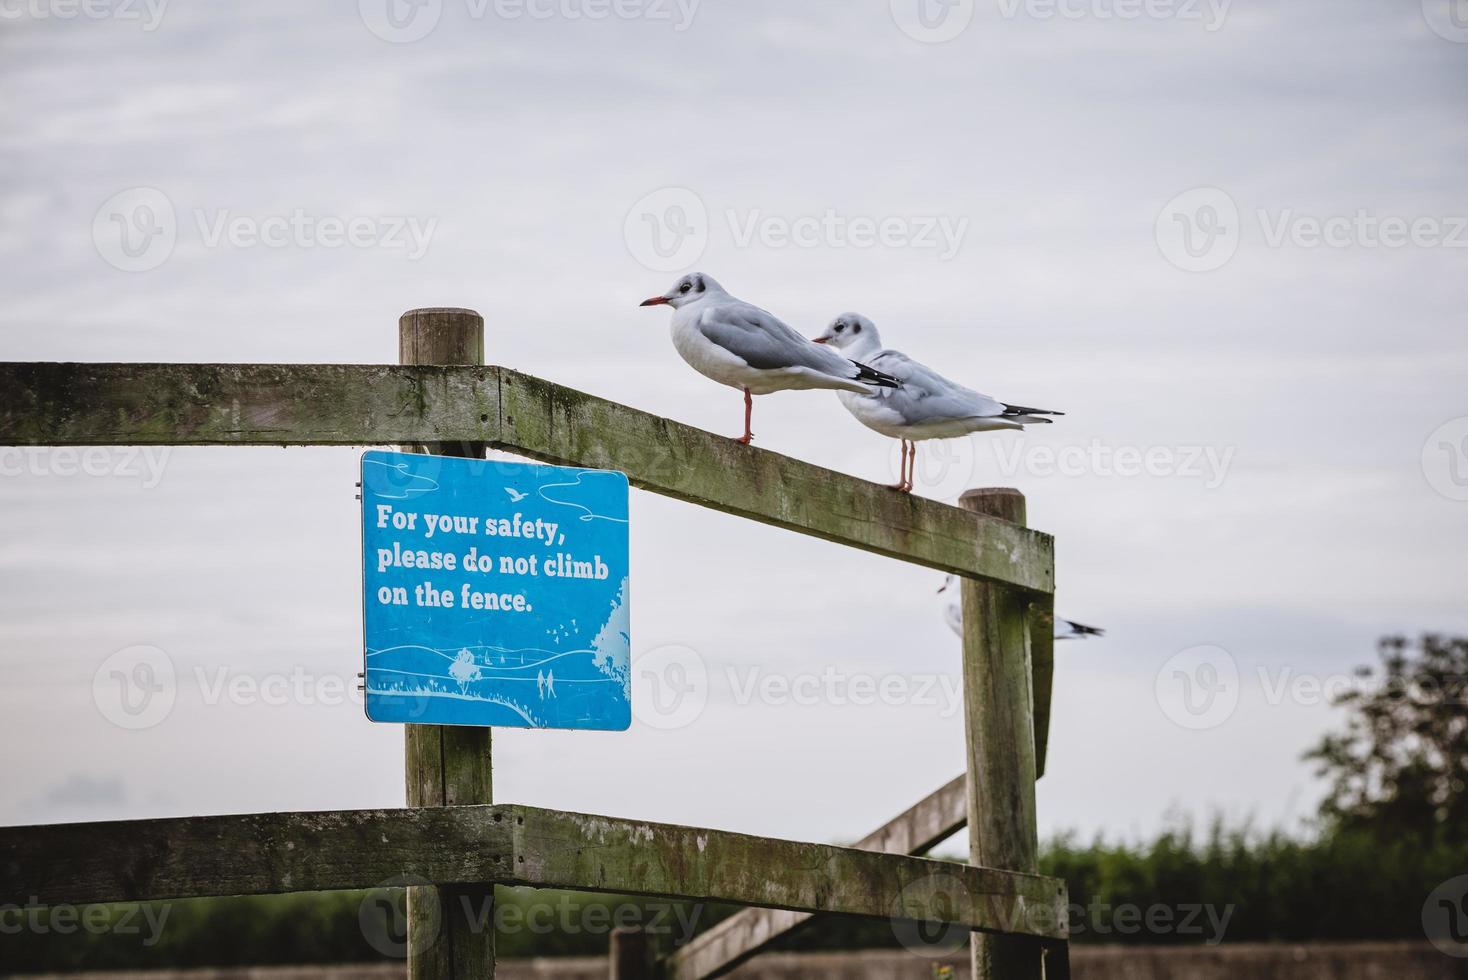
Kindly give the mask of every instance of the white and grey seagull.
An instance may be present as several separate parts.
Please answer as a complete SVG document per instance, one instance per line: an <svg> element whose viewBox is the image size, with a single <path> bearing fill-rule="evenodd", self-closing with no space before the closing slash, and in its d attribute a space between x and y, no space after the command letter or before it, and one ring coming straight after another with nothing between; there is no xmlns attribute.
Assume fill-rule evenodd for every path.
<svg viewBox="0 0 1468 980"><path fill-rule="evenodd" d="M896 388L900 383L893 377L810 341L770 313L730 295L718 282L704 273L691 273L680 278L667 293L644 300L642 306L668 305L674 309L671 326L673 344L685 361L697 371L717 382L744 391L744 432L737 442L749 445L751 438L752 397L782 390L803 389L834 389L844 394L867 395L881 388Z"/></svg>
<svg viewBox="0 0 1468 980"><path fill-rule="evenodd" d="M854 312L838 315L814 343L833 346L852 358L901 381L900 387L863 393L837 392L842 403L863 425L902 442L901 476L894 489L911 492L918 441L962 436L975 432L1023 428L1026 424L1051 422L1050 417L1065 413L1007 404L955 383L899 351L884 348L873 321Z"/></svg>
<svg viewBox="0 0 1468 980"><path fill-rule="evenodd" d="M1093 636L1104 636L1104 629L1089 626L1058 617L1053 617L1053 636L1055 640L1084 639ZM960 602L955 597L944 601L944 619L956 635L962 636L962 615ZM938 590L939 594L945 593L955 582L956 576L950 574L945 579L943 586Z"/></svg>

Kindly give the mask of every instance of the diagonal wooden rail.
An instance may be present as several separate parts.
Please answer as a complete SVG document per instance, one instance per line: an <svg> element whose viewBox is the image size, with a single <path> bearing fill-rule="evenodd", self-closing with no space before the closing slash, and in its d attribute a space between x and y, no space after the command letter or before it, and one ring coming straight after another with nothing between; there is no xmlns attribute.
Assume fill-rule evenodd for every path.
<svg viewBox="0 0 1468 980"><path fill-rule="evenodd" d="M722 976L751 958L773 942L813 922L816 916L807 912L754 908L738 912L703 932L666 958L666 980L697 980ZM959 776L853 845L857 849L904 855L922 855L967 824L966 776Z"/></svg>
<svg viewBox="0 0 1468 980"><path fill-rule="evenodd" d="M1059 879L820 844L785 841L729 832L511 805L220 816L0 828L0 903L34 906L369 888L408 878L438 885L492 883L728 902L809 912L955 922L976 929L1048 939L1065 938L1066 888Z"/></svg>
<svg viewBox="0 0 1468 980"><path fill-rule="evenodd" d="M0 363L0 445L369 445L479 442L559 465L620 469L640 488L857 548L1041 595L1053 592L1053 542L1050 535L866 482L501 367L328 365L23 363Z"/></svg>

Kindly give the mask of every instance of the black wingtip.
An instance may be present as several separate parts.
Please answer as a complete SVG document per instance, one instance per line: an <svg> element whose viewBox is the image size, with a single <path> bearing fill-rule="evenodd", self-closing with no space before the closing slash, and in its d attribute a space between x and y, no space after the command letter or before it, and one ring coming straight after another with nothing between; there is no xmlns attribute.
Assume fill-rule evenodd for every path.
<svg viewBox="0 0 1468 980"><path fill-rule="evenodd" d="M857 380L887 388L901 388L901 382L897 378L879 371L859 362L853 362L858 369Z"/></svg>
<svg viewBox="0 0 1468 980"><path fill-rule="evenodd" d="M1041 409L1029 407L1008 404L1004 404L1004 415L1059 416L1064 416L1066 413L1059 411ZM1047 421L1042 419L1038 421Z"/></svg>

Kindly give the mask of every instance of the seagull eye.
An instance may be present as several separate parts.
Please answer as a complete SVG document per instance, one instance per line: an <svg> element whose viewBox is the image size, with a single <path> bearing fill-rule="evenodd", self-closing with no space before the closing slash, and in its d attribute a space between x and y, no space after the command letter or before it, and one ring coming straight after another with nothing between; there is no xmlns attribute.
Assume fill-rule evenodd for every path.
<svg viewBox="0 0 1468 980"><path fill-rule="evenodd" d="M686 293L690 291L692 284L688 282L685 282L680 285L679 291L682 293Z"/></svg>
<svg viewBox="0 0 1468 980"><path fill-rule="evenodd" d="M835 327L835 332L839 333L845 330L845 325L839 322Z"/></svg>

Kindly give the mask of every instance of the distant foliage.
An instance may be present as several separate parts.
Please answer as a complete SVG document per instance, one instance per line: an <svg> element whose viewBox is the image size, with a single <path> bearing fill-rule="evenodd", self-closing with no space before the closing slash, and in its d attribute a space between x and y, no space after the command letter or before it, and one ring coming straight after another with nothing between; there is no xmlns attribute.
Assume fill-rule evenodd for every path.
<svg viewBox="0 0 1468 980"><path fill-rule="evenodd" d="M1468 638L1424 635L1414 644L1402 637L1387 637L1379 643L1380 668L1361 668L1362 686L1339 695L1334 704L1350 711L1345 730L1326 737L1306 756L1317 764L1317 773L1330 781L1330 792L1321 813L1330 828L1368 833L1388 842L1404 836L1451 842L1468 841Z"/></svg>

